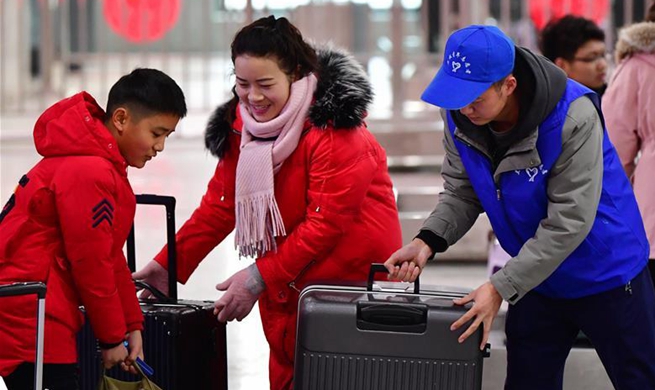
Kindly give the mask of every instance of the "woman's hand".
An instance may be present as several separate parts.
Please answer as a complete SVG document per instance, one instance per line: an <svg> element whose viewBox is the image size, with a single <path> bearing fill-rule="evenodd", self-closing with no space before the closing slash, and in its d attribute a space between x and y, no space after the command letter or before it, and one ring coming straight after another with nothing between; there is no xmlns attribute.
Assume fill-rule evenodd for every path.
<svg viewBox="0 0 655 390"><path fill-rule="evenodd" d="M226 280L216 286L217 290L226 292L221 298L215 302L214 315L218 315L218 321L223 322L234 320L240 321L249 314L258 298L266 287L255 263L236 273Z"/></svg>
<svg viewBox="0 0 655 390"><path fill-rule="evenodd" d="M136 280L142 280L165 294L168 295L168 271L157 262L154 260L149 261L145 267L138 271L132 274L132 278ZM139 296L140 298L145 299L152 297L152 293L144 289Z"/></svg>

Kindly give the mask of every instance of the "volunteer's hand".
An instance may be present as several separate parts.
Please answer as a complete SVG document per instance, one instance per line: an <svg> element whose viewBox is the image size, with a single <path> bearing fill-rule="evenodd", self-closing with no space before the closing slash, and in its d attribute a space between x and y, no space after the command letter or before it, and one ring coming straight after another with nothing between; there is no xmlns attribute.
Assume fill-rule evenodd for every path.
<svg viewBox="0 0 655 390"><path fill-rule="evenodd" d="M111 369L115 364L123 363L128 356L128 352L125 346L121 343L115 347L108 349L102 349L101 351L102 361L105 369Z"/></svg>
<svg viewBox="0 0 655 390"><path fill-rule="evenodd" d="M265 284L254 262L248 267L236 273L223 282L216 285L216 289L220 291L226 291L221 298L216 301L214 312L220 322L225 322L235 320L240 321L249 314L258 298L265 288Z"/></svg>
<svg viewBox="0 0 655 390"><path fill-rule="evenodd" d="M474 302L473 306L461 317L451 325L451 330L456 330L473 318L472 323L466 331L459 337L458 341L462 343L477 330L481 323L483 326L483 337L479 348L483 351L488 339L493 322L499 310L502 303L502 298L493 285L488 281L466 296L460 299L455 299L454 303L458 305L464 305L472 301Z"/></svg>
<svg viewBox="0 0 655 390"><path fill-rule="evenodd" d="M157 262L154 260L149 261L145 267L140 270L133 273L132 278L136 280L141 280L147 283L153 287L168 295L168 271ZM152 295L148 290L144 290L140 293L139 297L144 299L152 297Z"/></svg>
<svg viewBox="0 0 655 390"><path fill-rule="evenodd" d="M126 340L128 343L129 355L122 364L121 362L121 367L123 370L131 372L133 374L138 374L134 367L137 357L141 358L141 360L144 360L142 337L141 330L136 330L131 332L127 335Z"/></svg>
<svg viewBox="0 0 655 390"><path fill-rule="evenodd" d="M392 254L384 264L389 272L388 279L393 280L398 280L408 282L414 282L419 275L426 264L428 259L432 256L432 250L425 242L420 239L416 238L414 240Z"/></svg>

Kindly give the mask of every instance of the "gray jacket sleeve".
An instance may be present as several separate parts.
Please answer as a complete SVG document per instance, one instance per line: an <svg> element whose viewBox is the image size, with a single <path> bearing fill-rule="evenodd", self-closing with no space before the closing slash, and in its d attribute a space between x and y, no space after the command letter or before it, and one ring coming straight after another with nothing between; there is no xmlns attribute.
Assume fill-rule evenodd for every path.
<svg viewBox="0 0 655 390"><path fill-rule="evenodd" d="M437 205L430 215L424 222L421 230L428 230L447 241L449 246L458 241L471 227L483 209L474 191L456 148L449 130L445 110L440 110L445 124L443 141L446 153L442 167L442 176L444 180L444 191L439 194L439 200Z"/></svg>
<svg viewBox="0 0 655 390"><path fill-rule="evenodd" d="M503 298L511 303L517 302L521 297L544 281L583 241L591 230L596 214L602 190L603 160L602 144L603 140L603 130L599 115L592 103L587 97L582 97L571 103L564 125L562 135L562 152L550 172L547 187L548 205L546 218L541 221L535 235L524 244L517 256L513 258L499 271L491 277L491 282Z"/></svg>

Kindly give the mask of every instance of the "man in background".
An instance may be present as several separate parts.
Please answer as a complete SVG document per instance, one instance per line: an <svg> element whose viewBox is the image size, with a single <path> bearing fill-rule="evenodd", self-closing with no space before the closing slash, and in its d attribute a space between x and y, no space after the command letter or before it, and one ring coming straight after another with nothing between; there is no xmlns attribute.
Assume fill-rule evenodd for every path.
<svg viewBox="0 0 655 390"><path fill-rule="evenodd" d="M568 15L559 19L551 20L542 31L539 38L539 47L543 55L565 71L568 77L591 89L601 97L606 89L606 76L608 65L606 54L605 33L591 20L572 15Z"/></svg>

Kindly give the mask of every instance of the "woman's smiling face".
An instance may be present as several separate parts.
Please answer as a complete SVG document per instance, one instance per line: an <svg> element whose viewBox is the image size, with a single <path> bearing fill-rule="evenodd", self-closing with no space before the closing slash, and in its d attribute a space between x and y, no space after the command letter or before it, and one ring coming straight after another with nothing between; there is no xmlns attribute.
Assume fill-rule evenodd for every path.
<svg viewBox="0 0 655 390"><path fill-rule="evenodd" d="M254 119L259 122L267 122L277 117L285 106L289 98L292 79L279 66L276 57L255 57L247 55L241 55L235 58L236 92L241 103L245 105Z"/></svg>

